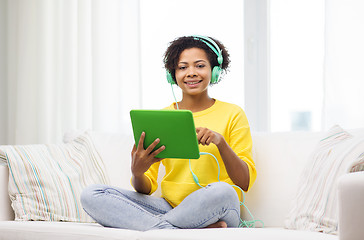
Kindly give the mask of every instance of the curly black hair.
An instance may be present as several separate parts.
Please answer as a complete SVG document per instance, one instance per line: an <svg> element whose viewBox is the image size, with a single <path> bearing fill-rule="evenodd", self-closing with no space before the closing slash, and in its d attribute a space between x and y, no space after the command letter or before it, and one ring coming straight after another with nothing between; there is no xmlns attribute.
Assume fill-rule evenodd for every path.
<svg viewBox="0 0 364 240"><path fill-rule="evenodd" d="M216 53L203 41L199 38L195 36L184 36L176 39L170 43L167 49L164 54L163 60L165 69L171 74L174 81L176 82L175 73L181 53L186 49L195 48L203 49L206 53L210 63L212 70L215 66L219 66ZM223 71L221 71L225 74L230 64L230 60L229 56L230 56L227 50L223 44L219 41L211 37L207 37L214 41L219 47L222 52L223 60L221 67ZM219 82L221 80L221 76L220 78Z"/></svg>

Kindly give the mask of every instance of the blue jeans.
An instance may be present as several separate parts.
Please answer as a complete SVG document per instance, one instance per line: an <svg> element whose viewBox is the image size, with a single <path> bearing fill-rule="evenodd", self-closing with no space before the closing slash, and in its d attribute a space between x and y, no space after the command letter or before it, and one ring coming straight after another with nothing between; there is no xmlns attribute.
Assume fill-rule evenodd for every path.
<svg viewBox="0 0 364 240"><path fill-rule="evenodd" d="M153 229L174 228L203 228L219 221L225 221L228 227L238 227L240 220L240 205L238 197L235 190L229 184L222 182L217 182L211 184L192 193L183 200L178 206L174 208L163 198L141 194L136 192L108 186L106 185L93 185L85 189L81 196L81 202L84 209L95 221L104 226L108 227L128 229L144 231Z"/></svg>

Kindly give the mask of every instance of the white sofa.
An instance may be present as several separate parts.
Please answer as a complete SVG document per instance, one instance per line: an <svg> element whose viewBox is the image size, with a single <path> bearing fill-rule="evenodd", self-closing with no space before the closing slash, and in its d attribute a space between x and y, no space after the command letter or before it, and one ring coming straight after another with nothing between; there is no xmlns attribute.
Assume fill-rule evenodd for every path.
<svg viewBox="0 0 364 240"><path fill-rule="evenodd" d="M100 239L141 239L145 240L160 239L236 239L262 240L266 239L289 240L355 240L364 239L364 216L363 212L364 202L364 176L363 172L347 174L340 179L340 213L339 232L341 236L308 231L289 230L284 228L284 221L291 207L291 202L298 188L299 177L310 154L324 133L300 132L292 132L288 133L259 133L253 134L254 158L257 167L258 177L253 187L246 195L246 204L256 219L264 221L264 228L258 222L256 228L222 229L165 230L157 230L142 232L129 230L105 228L92 223L52 222L30 221L13 221L14 217L7 191L8 175L8 168L0 165L0 239L18 240L23 239L50 239L54 240L63 239L87 240ZM92 132L92 137L96 147L102 158L106 160L106 169L112 184L125 188L130 189L130 152L133 142L131 135L108 134ZM354 130L364 136L364 129ZM73 137L71 133L65 135L65 140ZM247 212L243 209L243 215L248 218Z"/></svg>

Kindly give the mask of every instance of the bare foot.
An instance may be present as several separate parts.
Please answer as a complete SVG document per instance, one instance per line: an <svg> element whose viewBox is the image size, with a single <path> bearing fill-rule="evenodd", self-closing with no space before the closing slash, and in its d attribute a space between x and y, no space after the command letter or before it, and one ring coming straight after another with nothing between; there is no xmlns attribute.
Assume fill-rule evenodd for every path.
<svg viewBox="0 0 364 240"><path fill-rule="evenodd" d="M222 221L218 221L220 222L217 222L206 227L207 228L227 228L227 226L226 222Z"/></svg>

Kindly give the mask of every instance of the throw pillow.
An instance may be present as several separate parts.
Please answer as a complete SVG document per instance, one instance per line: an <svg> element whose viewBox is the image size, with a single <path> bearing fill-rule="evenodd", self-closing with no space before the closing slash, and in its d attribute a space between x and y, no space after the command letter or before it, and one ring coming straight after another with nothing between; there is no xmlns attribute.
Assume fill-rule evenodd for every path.
<svg viewBox="0 0 364 240"><path fill-rule="evenodd" d="M339 126L332 127L318 144L308 160L307 164L300 178L297 194L293 200L293 206L285 222L285 227L291 229L315 231L331 234L337 234L338 226L338 210L337 187L337 179L344 174L349 172L353 164L357 159L360 154L364 152L364 137L352 135L345 131Z"/></svg>
<svg viewBox="0 0 364 240"><path fill-rule="evenodd" d="M108 183L103 162L95 148L91 138L87 132L66 144L52 144L1 146L1 150L5 153L9 168L9 193L16 220L33 220L56 221L87 222L94 222L83 210L80 201L80 195L83 189L88 185L96 183Z"/></svg>
<svg viewBox="0 0 364 240"><path fill-rule="evenodd" d="M349 171L351 172L355 172L364 171L364 152L361 154L360 154L356 161L351 165Z"/></svg>
<svg viewBox="0 0 364 240"><path fill-rule="evenodd" d="M103 160L110 180L110 184L121 188L125 189L134 190L130 182L131 176L130 166L131 162L131 151L133 147L134 142L134 138L131 132L116 133L95 131L88 131L89 134L94 143L96 149L100 155ZM63 138L63 142L66 143L71 141L76 138L81 134L81 130L72 130L65 133Z"/></svg>

